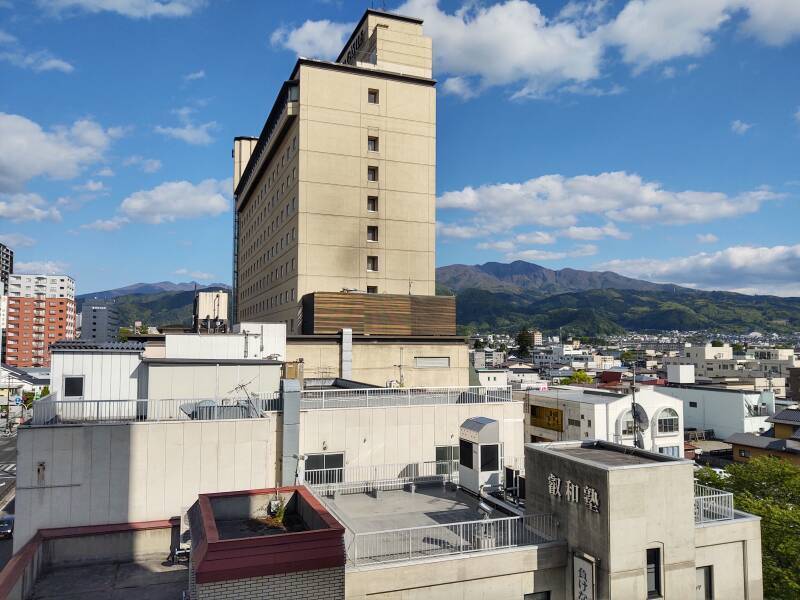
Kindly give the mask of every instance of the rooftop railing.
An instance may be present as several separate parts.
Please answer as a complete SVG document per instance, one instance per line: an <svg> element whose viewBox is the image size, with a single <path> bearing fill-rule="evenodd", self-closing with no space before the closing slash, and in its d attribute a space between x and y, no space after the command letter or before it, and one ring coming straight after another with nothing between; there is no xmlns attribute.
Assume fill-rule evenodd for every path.
<svg viewBox="0 0 800 600"><path fill-rule="evenodd" d="M303 482L320 494L326 495L339 493L344 494L400 489L411 483L417 484L458 482L458 460L364 466L318 469L306 469L303 474Z"/></svg>
<svg viewBox="0 0 800 600"><path fill-rule="evenodd" d="M355 566L416 560L432 557L479 552L546 543L557 539L557 522L551 514L541 514L480 520L439 525L387 530L354 534L347 550L348 561Z"/></svg>
<svg viewBox="0 0 800 600"><path fill-rule="evenodd" d="M493 388L476 386L463 387L376 388L309 390L301 392L301 409L371 408L394 406L415 406L422 405L496 403L513 401L511 386Z"/></svg>
<svg viewBox="0 0 800 600"><path fill-rule="evenodd" d="M148 399L124 400L58 400L55 394L44 397L34 402L31 425L47 425L93 423L120 423L149 421L209 420L259 418L266 412L282 410L282 398L276 393L237 399L164 399L160 400Z"/></svg>
<svg viewBox="0 0 800 600"><path fill-rule="evenodd" d="M733 494L707 486L695 482L694 499L694 515L696 524L701 524L734 519L734 507Z"/></svg>

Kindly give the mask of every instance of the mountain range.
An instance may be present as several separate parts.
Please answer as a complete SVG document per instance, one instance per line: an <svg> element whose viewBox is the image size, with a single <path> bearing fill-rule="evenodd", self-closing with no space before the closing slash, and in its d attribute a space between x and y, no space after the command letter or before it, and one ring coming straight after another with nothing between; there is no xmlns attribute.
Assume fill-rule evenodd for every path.
<svg viewBox="0 0 800 600"><path fill-rule="evenodd" d="M451 265L437 268L437 295L456 295L457 321L463 334L474 330L514 333L523 327L535 327L545 331L594 336L617 334L625 331L712 330L736 333L748 333L752 331L787 333L800 331L800 299L760 295L747 295L718 291L706 291L626 277L610 271L599 272L570 269L552 270L524 260L510 263L489 262L482 265ZM215 284L201 287L193 282L181 283L160 282L137 284L78 296L79 307L85 298L115 299L123 325L139 320L149 325L190 324L195 289L230 289L227 284Z"/></svg>

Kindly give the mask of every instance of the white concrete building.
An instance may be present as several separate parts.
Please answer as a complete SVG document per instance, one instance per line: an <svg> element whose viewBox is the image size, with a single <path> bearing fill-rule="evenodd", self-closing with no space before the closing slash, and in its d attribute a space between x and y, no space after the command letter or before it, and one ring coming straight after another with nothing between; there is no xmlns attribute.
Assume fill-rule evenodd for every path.
<svg viewBox="0 0 800 600"><path fill-rule="evenodd" d="M629 446L634 446L634 424L631 407L633 399L632 395L596 389L567 386L557 386L544 391L530 391L525 395L526 419L526 442L536 442L591 439L604 440ZM649 423L647 428L641 430L645 450L677 457L683 456L683 437L684 423L682 402L651 387L642 387L636 394L636 403L642 407Z"/></svg>
<svg viewBox="0 0 800 600"><path fill-rule="evenodd" d="M508 378L508 372L506 369L484 368L475 368L480 386L492 388L500 387L505 388L509 385Z"/></svg>
<svg viewBox="0 0 800 600"><path fill-rule="evenodd" d="M720 388L715 386L691 385L669 385L658 388L660 392L681 401L683 405L684 427L703 431L713 430L715 438L724 439L736 433L760 433L770 428L767 418L775 413L775 395L770 392L759 392Z"/></svg>
<svg viewBox="0 0 800 600"><path fill-rule="evenodd" d="M32 298L43 295L49 298L63 298L75 301L75 282L70 276L64 275L23 274L11 273L9 277L7 295L11 297L26 298Z"/></svg>

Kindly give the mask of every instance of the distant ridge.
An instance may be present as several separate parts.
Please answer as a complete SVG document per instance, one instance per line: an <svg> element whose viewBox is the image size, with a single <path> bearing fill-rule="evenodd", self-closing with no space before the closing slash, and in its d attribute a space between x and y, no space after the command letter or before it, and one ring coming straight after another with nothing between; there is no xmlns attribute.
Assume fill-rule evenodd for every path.
<svg viewBox="0 0 800 600"><path fill-rule="evenodd" d="M193 291L196 287L199 289L211 288L220 289L230 289L230 285L221 283L204 284L192 281L175 283L167 281L152 283L137 283L122 287L96 292L81 294L77 296L78 301L89 298L94 299L109 299L123 296L141 294L154 294L162 292L178 292Z"/></svg>
<svg viewBox="0 0 800 600"><path fill-rule="evenodd" d="M678 289L685 292L692 290L671 284L658 284L643 280L626 277L610 271L587 271L568 268L558 270L554 270L529 262L519 260L510 263L488 262L481 265L468 265L458 264L436 268L437 283L456 293L468 289L477 289L494 292L504 292L515 293L526 292L544 296L561 293L585 291L593 289L617 289L647 291L674 291Z"/></svg>

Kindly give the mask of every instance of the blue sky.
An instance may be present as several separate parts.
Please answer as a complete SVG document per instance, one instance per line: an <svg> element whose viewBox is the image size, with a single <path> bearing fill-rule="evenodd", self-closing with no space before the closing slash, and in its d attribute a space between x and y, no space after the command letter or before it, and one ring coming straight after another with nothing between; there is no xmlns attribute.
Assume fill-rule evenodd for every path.
<svg viewBox="0 0 800 600"><path fill-rule="evenodd" d="M612 269L628 275L707 288L800 296L800 208L800 4L795 0L637 0L463 2L410 0L386 7L425 18L425 33L433 38L438 89L438 265L526 259L552 268ZM231 264L231 139L237 135L258 135L280 83L289 75L297 54L327 58L335 53L369 2L314 1L290 3L231 0L0 0L0 239L12 245L22 269L65 271L75 277L80 293L145 281L230 281Z"/></svg>

